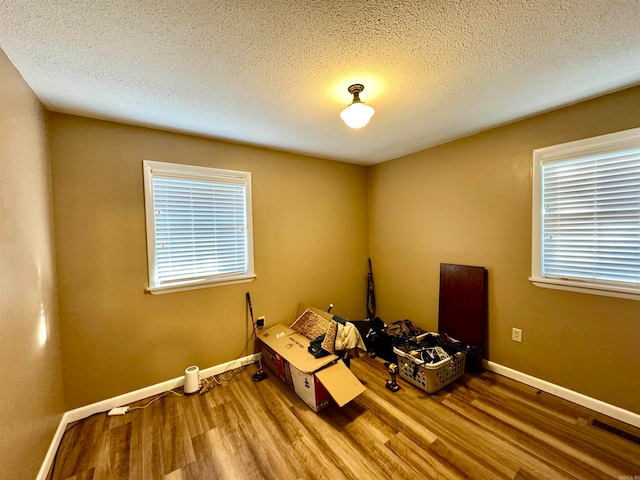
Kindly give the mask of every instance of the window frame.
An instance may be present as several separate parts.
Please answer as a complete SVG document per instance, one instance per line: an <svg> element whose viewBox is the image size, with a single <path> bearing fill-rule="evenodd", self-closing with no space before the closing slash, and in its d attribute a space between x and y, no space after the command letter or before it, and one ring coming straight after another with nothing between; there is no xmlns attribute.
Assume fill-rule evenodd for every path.
<svg viewBox="0 0 640 480"><path fill-rule="evenodd" d="M535 286L581 293L614 297L636 300L640 300L640 287L630 287L624 286L619 283L593 282L569 279L544 277L542 273L542 226L543 196L542 191L543 185L542 168L544 164L575 160L582 158L608 154L612 156L625 152L640 152L640 127L619 132L537 149L533 151L532 211L532 240L531 273L529 279Z"/></svg>
<svg viewBox="0 0 640 480"><path fill-rule="evenodd" d="M143 160L144 192L146 227L148 275L148 286L145 290L152 294L161 294L248 282L256 278L254 268L251 173L248 172L147 160ZM234 179L236 184L239 178L244 179L245 195L246 237L246 247L247 255L245 272L241 274L223 274L193 279L164 282L159 284L157 280L156 232L155 223L153 188L154 169L158 177L167 177L224 183L224 179Z"/></svg>

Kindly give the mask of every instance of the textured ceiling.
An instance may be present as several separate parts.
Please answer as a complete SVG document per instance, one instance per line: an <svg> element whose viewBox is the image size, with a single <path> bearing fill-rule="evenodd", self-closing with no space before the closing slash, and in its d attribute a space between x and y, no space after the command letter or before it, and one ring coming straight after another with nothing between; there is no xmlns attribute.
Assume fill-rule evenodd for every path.
<svg viewBox="0 0 640 480"><path fill-rule="evenodd" d="M109 0L1 0L0 5L0 46L47 108L51 110L195 134L361 164L375 164L524 117L640 83L640 2L633 0L585 0L329 1L315 0L209 1ZM366 85L361 98L377 110L368 127L351 131L339 118L339 111L351 101L347 88L352 82Z"/></svg>

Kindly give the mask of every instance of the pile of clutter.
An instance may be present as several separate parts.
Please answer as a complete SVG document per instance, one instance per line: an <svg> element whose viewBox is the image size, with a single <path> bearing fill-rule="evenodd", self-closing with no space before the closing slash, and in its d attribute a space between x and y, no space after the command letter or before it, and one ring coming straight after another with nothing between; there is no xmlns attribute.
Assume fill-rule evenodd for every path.
<svg viewBox="0 0 640 480"><path fill-rule="evenodd" d="M395 347L415 359L415 364L433 364L438 363L452 356L459 352L463 352L468 348L458 340L450 337L446 334L441 335L433 333L424 333L413 337L403 340L403 344Z"/></svg>
<svg viewBox="0 0 640 480"><path fill-rule="evenodd" d="M396 348L411 354L418 360L425 363L436 363L458 352L468 352L469 346L463 344L459 341L450 337L446 334L440 335L425 331L409 319L399 320L387 325L378 317L370 323L370 329L364 338L372 357L379 357L391 362L396 362L396 355L392 349Z"/></svg>

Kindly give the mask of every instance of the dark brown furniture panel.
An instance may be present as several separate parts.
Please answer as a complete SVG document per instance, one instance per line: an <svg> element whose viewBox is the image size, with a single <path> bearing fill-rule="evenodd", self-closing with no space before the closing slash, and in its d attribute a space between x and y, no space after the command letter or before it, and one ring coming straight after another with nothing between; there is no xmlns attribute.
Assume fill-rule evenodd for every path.
<svg viewBox="0 0 640 480"><path fill-rule="evenodd" d="M477 363L481 361L483 355L486 351L487 341L487 270L483 267L449 264L441 263L440 270L439 310L438 330L439 334L447 334L477 348L477 358L468 358L469 370L475 370L481 368Z"/></svg>

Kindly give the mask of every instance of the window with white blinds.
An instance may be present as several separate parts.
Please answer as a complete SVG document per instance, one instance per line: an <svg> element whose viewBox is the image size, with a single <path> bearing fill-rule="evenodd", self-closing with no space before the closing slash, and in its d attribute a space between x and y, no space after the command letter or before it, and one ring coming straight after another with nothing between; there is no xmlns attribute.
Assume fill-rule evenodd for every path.
<svg viewBox="0 0 640 480"><path fill-rule="evenodd" d="M251 280L256 277L253 271L251 204L251 173L148 161L144 161L145 195L149 273L150 284L148 290L152 293L162 293Z"/></svg>
<svg viewBox="0 0 640 480"><path fill-rule="evenodd" d="M630 298L640 299L640 128L542 149L534 151L533 234L532 281L539 286Z"/></svg>

